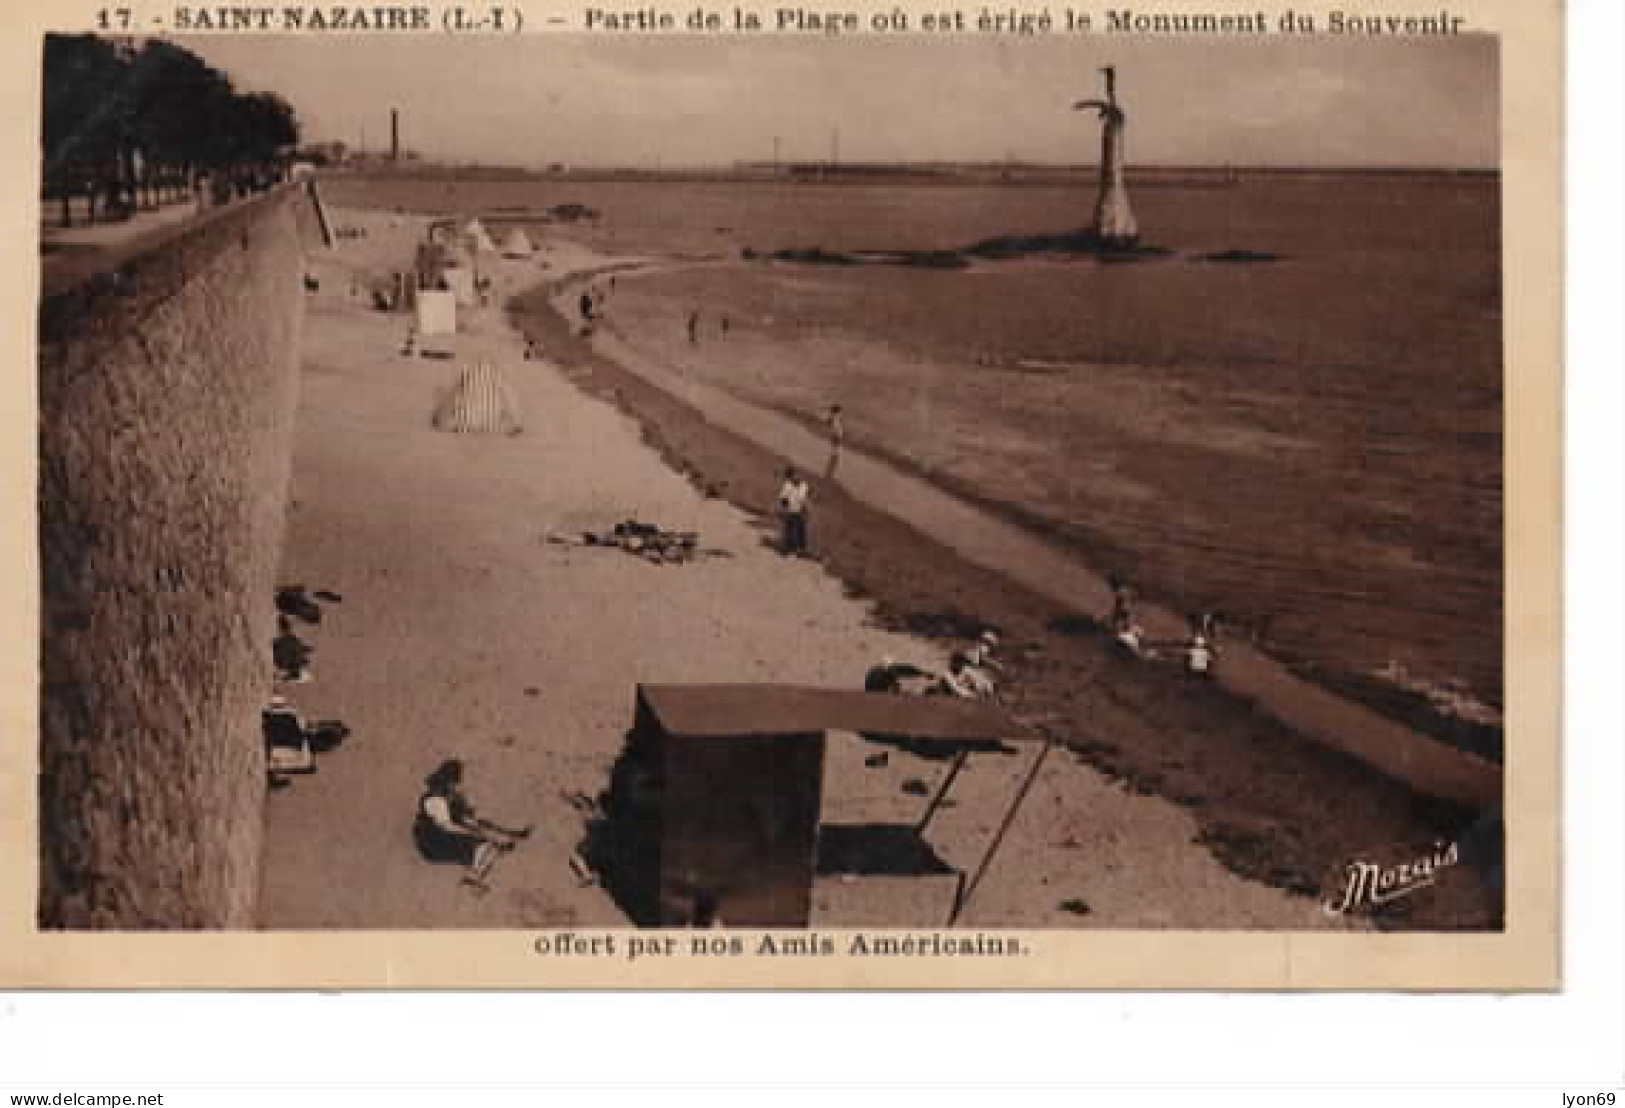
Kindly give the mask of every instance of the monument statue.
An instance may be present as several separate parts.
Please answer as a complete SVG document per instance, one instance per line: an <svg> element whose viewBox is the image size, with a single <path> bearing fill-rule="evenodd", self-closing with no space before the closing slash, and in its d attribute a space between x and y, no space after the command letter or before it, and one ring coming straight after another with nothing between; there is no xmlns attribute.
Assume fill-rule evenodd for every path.
<svg viewBox="0 0 1625 1108"><path fill-rule="evenodd" d="M1079 101L1073 105L1074 110L1095 110L1102 121L1102 134L1098 192L1091 230L1102 245L1111 248L1130 247L1138 240L1138 227L1128 198L1123 170L1126 115L1118 103L1115 90L1115 67L1108 66L1101 69L1105 76L1106 98Z"/></svg>

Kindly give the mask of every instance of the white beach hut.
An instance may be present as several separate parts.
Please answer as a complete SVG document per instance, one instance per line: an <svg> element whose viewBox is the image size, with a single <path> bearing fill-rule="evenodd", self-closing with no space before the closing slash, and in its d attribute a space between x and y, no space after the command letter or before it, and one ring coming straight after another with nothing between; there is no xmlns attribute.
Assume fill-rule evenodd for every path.
<svg viewBox="0 0 1625 1108"><path fill-rule="evenodd" d="M418 336L429 336L456 333L456 302L453 292L441 290L420 290L416 297L416 309L415 328Z"/></svg>

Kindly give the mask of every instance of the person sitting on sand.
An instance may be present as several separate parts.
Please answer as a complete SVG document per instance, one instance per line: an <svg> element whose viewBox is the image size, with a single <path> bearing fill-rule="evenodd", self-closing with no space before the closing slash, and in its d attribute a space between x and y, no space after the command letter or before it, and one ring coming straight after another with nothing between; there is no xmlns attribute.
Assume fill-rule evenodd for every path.
<svg viewBox="0 0 1625 1108"><path fill-rule="evenodd" d="M273 695L262 712L262 734L266 748L269 783L273 789L280 789L289 784L287 774L309 774L317 771L307 729L297 711L281 695Z"/></svg>
<svg viewBox="0 0 1625 1108"><path fill-rule="evenodd" d="M312 679L312 673L309 667L311 648L293 633L288 618L284 615L278 615L277 620L278 633L272 644L273 660L276 681L286 683L305 683Z"/></svg>
<svg viewBox="0 0 1625 1108"><path fill-rule="evenodd" d="M995 697L995 688L990 678L973 666L965 653L956 651L951 657L949 670L938 678L937 684L932 691L936 694L976 700L989 700Z"/></svg>
<svg viewBox="0 0 1625 1108"><path fill-rule="evenodd" d="M911 679L930 678L934 676L931 672L909 663L899 662L889 655L882 657L878 664L870 668L865 677L864 691L891 694L902 694L905 690L905 682Z"/></svg>
<svg viewBox="0 0 1625 1108"><path fill-rule="evenodd" d="M972 666L981 670L993 672L1002 670L1002 665L992 656L999 642L998 634L990 629L984 629L979 636L977 642L966 651L967 657Z"/></svg>
<svg viewBox="0 0 1625 1108"><path fill-rule="evenodd" d="M1146 641L1144 631L1137 623L1130 622L1121 624L1114 630L1114 640L1121 650L1132 657L1146 659L1154 657L1154 652Z"/></svg>
<svg viewBox="0 0 1625 1108"><path fill-rule="evenodd" d="M468 868L461 882L482 891L488 889L485 880L500 853L512 849L518 840L530 836L533 827L511 829L478 817L472 804L461 791L464 768L461 759L447 759L425 779L425 791L419 799L413 830L414 839L421 853L431 861L457 862Z"/></svg>
<svg viewBox="0 0 1625 1108"><path fill-rule="evenodd" d="M792 467L786 467L783 481L778 496L778 508L782 523L781 554L797 557L804 556L809 552L808 535L808 518L810 503L810 488L805 479Z"/></svg>
<svg viewBox="0 0 1625 1108"><path fill-rule="evenodd" d="M977 654L967 653L964 672L960 680L971 688L979 699L990 700L997 699L996 684L990 671L983 662L977 661Z"/></svg>

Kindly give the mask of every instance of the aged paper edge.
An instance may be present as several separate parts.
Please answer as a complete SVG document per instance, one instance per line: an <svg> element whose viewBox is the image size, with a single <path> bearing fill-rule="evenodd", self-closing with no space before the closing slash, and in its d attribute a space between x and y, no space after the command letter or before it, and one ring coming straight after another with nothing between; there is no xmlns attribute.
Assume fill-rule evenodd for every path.
<svg viewBox="0 0 1625 1108"><path fill-rule="evenodd" d="M1137 931L1013 931L1033 953L1013 958L829 957L786 959L681 957L658 962L540 956L534 948L545 932L41 932L36 928L37 856L36 808L38 631L34 342L37 295L39 41L45 30L89 30L98 6L80 1L53 5L51 15L8 10L0 30L0 89L11 119L0 185L0 239L15 263L0 295L0 348L5 360L0 515L12 537L0 594L14 626L0 657L0 984L19 988L686 989L1104 989L1547 990L1560 987L1561 766L1562 5L1524 0L1462 0L1451 7L1473 31L1498 35L1501 49L1506 513L1506 725L1517 738L1506 758L1507 908L1504 933L1333 935L1273 932ZM1399 13L1371 0L1271 2L1246 5L1272 15L1288 10ZM531 0L506 6L523 10L531 29L576 9ZM1142 11L1228 11L1235 5L1160 1L1132 5ZM846 7L864 13L893 6L862 0ZM937 6L910 0L902 7L923 11Z"/></svg>

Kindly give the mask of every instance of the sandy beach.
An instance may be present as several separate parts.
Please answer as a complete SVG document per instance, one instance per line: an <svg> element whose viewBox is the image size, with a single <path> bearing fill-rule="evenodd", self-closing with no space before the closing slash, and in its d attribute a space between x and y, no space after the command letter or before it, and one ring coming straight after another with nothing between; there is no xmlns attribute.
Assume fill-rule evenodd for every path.
<svg viewBox="0 0 1625 1108"><path fill-rule="evenodd" d="M583 799L598 795L630 722L635 683L761 681L853 689L882 654L941 667L946 643L887 630L874 604L816 562L783 559L771 547L772 523L696 487L646 441L648 430L582 386L576 352L547 343L548 361L528 361L500 305L538 282L617 261L560 242L535 261L494 261L492 307L465 314L452 360L401 356L409 316L373 311L365 295L368 278L401 267L425 229L423 218L347 210L337 220L367 233L313 259L305 360L282 579L340 595L317 625L297 629L315 650L313 682L283 689L308 719L341 718L353 731L341 748L320 756L319 771L270 797L261 907L265 928L619 925L627 921L602 888L582 882L569 863L584 834ZM1347 926L1323 913L1316 898L1243 878L1215 857L1189 808L1152 795L1062 749L1052 756L964 923L997 926L1272 928ZM536 825L535 835L498 865L489 895L459 887L457 870L421 860L408 832L424 775L452 755L468 762L470 795L493 819ZM917 787L936 783L947 764L891 748L876 766L877 745L839 734L830 743L823 815L825 825L910 821L924 806ZM815 885L813 924L938 925L952 886L939 877L846 877L830 872ZM929 837L935 853L954 866L972 866L1032 755L1021 750L975 756ZM462 366L479 359L498 365L521 401L526 429L516 437L441 434L429 426L434 403ZM547 541L633 518L698 533L715 555L684 565L655 565L622 553Z"/></svg>

